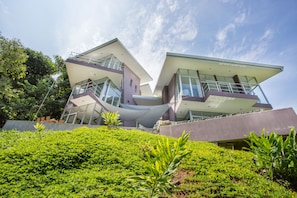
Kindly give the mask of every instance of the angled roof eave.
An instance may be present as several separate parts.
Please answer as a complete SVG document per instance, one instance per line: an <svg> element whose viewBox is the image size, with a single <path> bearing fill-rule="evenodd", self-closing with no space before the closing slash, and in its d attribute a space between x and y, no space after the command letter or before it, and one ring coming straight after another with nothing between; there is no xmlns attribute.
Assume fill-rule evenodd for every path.
<svg viewBox="0 0 297 198"><path fill-rule="evenodd" d="M151 76L148 73L132 55L120 41L118 38L116 38L109 41L91 49L79 54L79 55L76 56L87 56L87 55L100 57L100 58L108 55L113 54L122 62L123 62L140 78L141 82L141 84L150 82L153 80Z"/></svg>

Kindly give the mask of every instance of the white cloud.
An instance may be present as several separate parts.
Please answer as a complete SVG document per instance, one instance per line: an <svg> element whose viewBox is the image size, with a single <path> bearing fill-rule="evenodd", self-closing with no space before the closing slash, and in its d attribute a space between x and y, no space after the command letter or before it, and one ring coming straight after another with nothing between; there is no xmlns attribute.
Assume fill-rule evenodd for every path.
<svg viewBox="0 0 297 198"><path fill-rule="evenodd" d="M242 13L234 19L234 22L238 24L241 23L243 23L246 17L246 14L244 13Z"/></svg>
<svg viewBox="0 0 297 198"><path fill-rule="evenodd" d="M226 38L227 40L227 35L230 31L234 30L236 26L232 23L229 24L223 28L219 30L217 34L216 35L216 40L217 40L216 44L216 48L220 48L219 49L224 47L225 46Z"/></svg>
<svg viewBox="0 0 297 198"><path fill-rule="evenodd" d="M239 60L246 61L253 61L257 60L261 56L267 51L267 47L265 43L256 43L256 42L250 46L250 48L241 55L237 56L238 61Z"/></svg>
<svg viewBox="0 0 297 198"><path fill-rule="evenodd" d="M267 29L264 33L260 38L259 41L268 40L272 39L273 35L273 31L271 29Z"/></svg>
<svg viewBox="0 0 297 198"><path fill-rule="evenodd" d="M155 41L157 40L163 29L163 24L164 20L162 16L158 14L154 14L147 23L147 24L144 30L143 38L142 42L142 46L150 50L152 49Z"/></svg>
<svg viewBox="0 0 297 198"><path fill-rule="evenodd" d="M215 50L219 50L225 47L226 45L227 39L228 41L228 36L231 32L235 32L236 28L242 23L243 23L246 18L246 15L243 11L242 13L238 13L240 14L234 18L231 23L228 24L222 28L218 31L215 37L216 39Z"/></svg>
<svg viewBox="0 0 297 198"><path fill-rule="evenodd" d="M178 8L178 1L176 0L166 0L167 4L168 5L171 12L173 12L177 10Z"/></svg>
<svg viewBox="0 0 297 198"><path fill-rule="evenodd" d="M177 21L174 25L169 31L178 39L182 41L190 41L194 39L197 35L198 31L195 24L194 23L191 18L191 16L192 15L188 14L184 16L179 16L178 20Z"/></svg>

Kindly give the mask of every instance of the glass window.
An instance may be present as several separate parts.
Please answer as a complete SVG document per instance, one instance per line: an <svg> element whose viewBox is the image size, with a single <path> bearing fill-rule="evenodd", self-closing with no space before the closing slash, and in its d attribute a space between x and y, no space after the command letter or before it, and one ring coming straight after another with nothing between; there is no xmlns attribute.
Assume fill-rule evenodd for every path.
<svg viewBox="0 0 297 198"><path fill-rule="evenodd" d="M190 78L192 87L193 96L199 97L200 96L199 93L199 89L200 85L198 79L194 78Z"/></svg>
<svg viewBox="0 0 297 198"><path fill-rule="evenodd" d="M197 72L198 71L190 70L180 69L178 72L180 81L180 85L182 93L183 96L202 97L202 93L198 77Z"/></svg>
<svg viewBox="0 0 297 198"><path fill-rule="evenodd" d="M214 75L204 74L200 74L200 80L203 81L215 81L215 79Z"/></svg>
<svg viewBox="0 0 297 198"><path fill-rule="evenodd" d="M221 76L217 76L217 81L223 82L227 82L234 83L233 77Z"/></svg>
<svg viewBox="0 0 297 198"><path fill-rule="evenodd" d="M110 86L106 95L106 102L113 105L117 106L119 105L118 103L120 99L121 92L111 84L111 83L110 81Z"/></svg>
<svg viewBox="0 0 297 198"><path fill-rule="evenodd" d="M189 77L181 77L182 87L182 95L185 96L191 96L191 90L190 86Z"/></svg>

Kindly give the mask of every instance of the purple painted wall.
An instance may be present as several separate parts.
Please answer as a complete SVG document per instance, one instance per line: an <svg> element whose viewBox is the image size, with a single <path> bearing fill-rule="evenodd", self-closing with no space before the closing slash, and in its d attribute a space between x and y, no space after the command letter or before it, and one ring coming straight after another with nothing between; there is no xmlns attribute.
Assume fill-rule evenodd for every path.
<svg viewBox="0 0 297 198"><path fill-rule="evenodd" d="M264 129L268 132L274 131L282 135L287 135L292 127L297 127L297 116L292 108L284 108L286 109L270 110L266 111L235 115L227 117L217 118L185 123L174 125L160 126L160 134L170 136L176 137L180 137L184 130L191 132L190 140L193 140L215 142L226 141L232 141L245 139L245 135L248 135L251 131L257 134L257 135L261 135L262 129Z"/></svg>
<svg viewBox="0 0 297 198"><path fill-rule="evenodd" d="M128 66L124 65L123 86L123 92L122 90L123 95L123 99L122 103L127 104L135 104L134 99L133 101L132 95L140 95L140 79L133 71L128 68ZM124 121L123 125L126 126L132 127L136 126L136 123L133 121Z"/></svg>
<svg viewBox="0 0 297 198"><path fill-rule="evenodd" d="M176 82L175 84L176 75L175 73L171 80L168 86L163 87L162 98L166 98L166 101L163 101L165 105L165 103L170 103L171 105L171 106L165 115L164 117L163 115L163 120L169 120L174 121L176 120L175 113L175 106L176 108L175 99L175 90Z"/></svg>

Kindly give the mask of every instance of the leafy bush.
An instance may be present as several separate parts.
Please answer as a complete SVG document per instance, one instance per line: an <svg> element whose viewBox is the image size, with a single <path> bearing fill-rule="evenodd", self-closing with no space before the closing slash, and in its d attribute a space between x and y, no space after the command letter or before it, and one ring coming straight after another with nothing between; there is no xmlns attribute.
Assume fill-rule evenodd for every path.
<svg viewBox="0 0 297 198"><path fill-rule="evenodd" d="M172 174L176 171L183 158L184 158L191 153L185 146L187 142L189 137L189 133L183 132L181 137L172 145L170 144L168 139L162 141L159 141L157 146L149 151L145 153L147 158L146 170L151 175L145 176L137 176L129 178L135 183L135 189L146 192L146 197L159 197L161 193L165 193L170 194L175 186L172 184L171 179Z"/></svg>
<svg viewBox="0 0 297 198"><path fill-rule="evenodd" d="M106 112L102 112L101 115L104 121L104 124L108 126L110 128L115 128L123 123L119 120L120 114L116 112L112 112L104 111Z"/></svg>
<svg viewBox="0 0 297 198"><path fill-rule="evenodd" d="M294 181L297 185L297 150L296 133L295 129L291 129L289 134L284 141L283 137L274 132L267 134L263 129L261 137L259 137L255 134L251 132L248 138L247 142L250 147L250 151L254 152L254 159L257 166L261 168L262 173L267 173L268 177L272 179L277 179L286 180L292 183L292 185Z"/></svg>

